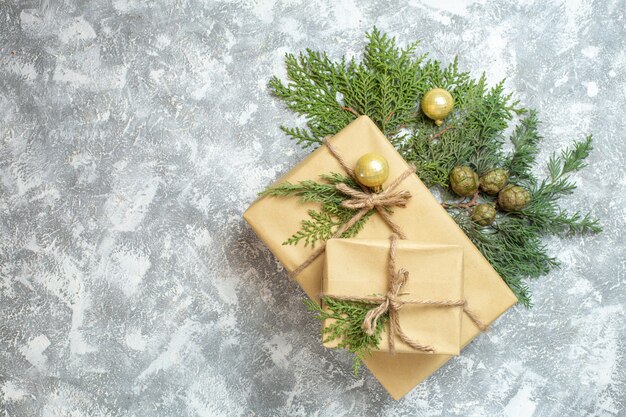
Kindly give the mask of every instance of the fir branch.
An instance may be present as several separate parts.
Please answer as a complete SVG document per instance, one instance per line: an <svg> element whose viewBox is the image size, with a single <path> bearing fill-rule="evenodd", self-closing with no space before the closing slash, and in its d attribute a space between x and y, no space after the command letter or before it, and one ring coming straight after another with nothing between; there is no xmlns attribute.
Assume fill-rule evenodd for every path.
<svg viewBox="0 0 626 417"><path fill-rule="evenodd" d="M337 341L336 348L345 349L354 354L353 369L355 377L358 373L363 359L379 346L384 327L388 320L388 314L383 315L378 321L373 335L367 335L361 327L367 313L372 308L371 304L337 300L331 297L322 297L323 308L316 302L309 299L305 300L308 310L314 313L316 318L323 322L329 320L322 332L324 336L324 342Z"/></svg>
<svg viewBox="0 0 626 417"><path fill-rule="evenodd" d="M589 156L592 149L592 135L588 135L584 141L576 141L572 147L562 151L561 155L562 167L560 176L561 175L578 171L587 166L586 159Z"/></svg>
<svg viewBox="0 0 626 417"><path fill-rule="evenodd" d="M283 130L299 143L308 146L314 145L322 142L323 137L333 134L342 128L356 117L352 114L343 110L341 105L336 98L339 92L335 81L345 75L345 68L334 64L325 53L321 53L309 50L297 57L292 54L286 54L287 74L291 81L287 86L275 76L270 79L269 86L275 95L283 100L291 110L307 117L310 134L300 129L290 129L283 126Z"/></svg>
<svg viewBox="0 0 626 417"><path fill-rule="evenodd" d="M295 245L304 240L304 246L314 246L317 241L324 241L329 239L332 237L334 228L341 225L341 222L337 221L328 213L324 211L308 210L308 214L312 220L303 220L301 223L301 229L284 242L283 245Z"/></svg>
<svg viewBox="0 0 626 417"><path fill-rule="evenodd" d="M569 235L591 233L598 233L602 231L602 227L599 224L598 220L592 217L590 213L583 214L579 212L575 212L571 215L566 211L554 206L543 204L541 201L537 203L532 202L522 212L524 216L532 222L532 227L544 232L542 233L559 234L564 233Z"/></svg>
<svg viewBox="0 0 626 417"><path fill-rule="evenodd" d="M335 184L327 183L321 183L311 180L306 180L295 184L287 182L282 183L274 187L269 188L260 193L261 196L285 197L290 196L298 196L302 202L309 202L332 203L340 204L345 198L335 187Z"/></svg>
<svg viewBox="0 0 626 417"><path fill-rule="evenodd" d="M529 221L530 226L546 233L556 234L561 233L573 234L588 233L597 233L602 230L597 220L592 218L589 213L583 215L579 212L570 215L558 206L558 199L564 195L571 194L577 187L568 174L578 171L586 166L586 160L592 149L592 136L588 136L585 140L576 142L570 147L562 151L559 155L553 153L548 162L549 178L544 179L539 186L534 186L531 190L532 197L529 205L523 209L521 214Z"/></svg>
<svg viewBox="0 0 626 417"><path fill-rule="evenodd" d="M292 128L281 126L281 130L291 137L299 145L301 145L305 148L312 146L316 146L322 144L323 140L318 138L311 135L308 130L299 128L298 127Z"/></svg>
<svg viewBox="0 0 626 417"><path fill-rule="evenodd" d="M531 110L527 117L523 118L516 128L510 138L511 143L513 144L514 150L513 154L507 160L505 165L509 172L509 178L514 181L529 182L533 182L534 180L531 170L539 150L539 144L542 139L538 132L538 121L536 111Z"/></svg>
<svg viewBox="0 0 626 417"><path fill-rule="evenodd" d="M531 306L530 292L525 280L529 278L535 278L545 274L558 265L557 261L552 257L548 255L545 247L540 240L540 235L537 230L528 228L523 220L505 215L500 218L493 228L484 228L471 221L470 217L466 214L461 212L451 212L454 219L500 275L515 294L520 302L527 307Z"/></svg>
<svg viewBox="0 0 626 417"><path fill-rule="evenodd" d="M585 167L586 165L585 161L592 149L592 136L590 135L583 141L578 141L574 142L573 146L562 151L560 155L554 154L549 158L547 166L549 174L549 178L542 181L540 186L533 189L533 195L547 201L554 201L563 195L571 194L576 187L570 179L568 174L573 173Z"/></svg>
<svg viewBox="0 0 626 417"><path fill-rule="evenodd" d="M402 48L397 47L395 39L387 37L375 28L367 37L369 41L364 54L364 62L357 64L354 60L333 62L323 53L307 50L298 56L287 54L285 59L289 81L285 83L276 77L270 79L269 86L275 96L283 100L290 109L306 117L308 132L302 129L282 127L284 131L294 140L306 147L320 143L325 136L334 134L360 115L365 114L375 121L385 134L391 134L398 131L401 126L411 122L415 119L418 108L415 98L431 87L420 67L426 55L414 57L414 53L418 43Z"/></svg>
<svg viewBox="0 0 626 417"><path fill-rule="evenodd" d="M349 209L341 205L348 197L336 189L336 184L343 183L353 188L359 187L352 178L337 173L321 174L322 183L310 180L302 181L296 184L285 182L267 189L259 194L263 196L282 197L294 196L299 197L301 202L314 202L321 203L321 210L308 210L309 219L301 221L301 228L283 243L283 245L295 245L301 242L306 246L314 246L317 242L329 240L335 233L338 228L345 224L356 214L356 210ZM344 238L354 237L361 231L368 220L375 211L371 210L340 236Z"/></svg>

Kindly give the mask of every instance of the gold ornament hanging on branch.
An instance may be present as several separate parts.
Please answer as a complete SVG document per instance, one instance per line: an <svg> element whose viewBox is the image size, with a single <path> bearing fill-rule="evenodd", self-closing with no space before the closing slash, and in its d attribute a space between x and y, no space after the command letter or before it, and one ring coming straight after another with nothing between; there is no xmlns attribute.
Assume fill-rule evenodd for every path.
<svg viewBox="0 0 626 417"><path fill-rule="evenodd" d="M445 118L451 113L454 107L454 100L451 94L446 90L442 88L436 88L430 90L424 94L421 103L421 108L425 115L435 121L436 126L440 126Z"/></svg>
<svg viewBox="0 0 626 417"><path fill-rule="evenodd" d="M366 153L357 162L354 171L355 177L360 184L369 188L378 193L382 192L382 186L389 176L389 168L387 160L382 156L376 153Z"/></svg>

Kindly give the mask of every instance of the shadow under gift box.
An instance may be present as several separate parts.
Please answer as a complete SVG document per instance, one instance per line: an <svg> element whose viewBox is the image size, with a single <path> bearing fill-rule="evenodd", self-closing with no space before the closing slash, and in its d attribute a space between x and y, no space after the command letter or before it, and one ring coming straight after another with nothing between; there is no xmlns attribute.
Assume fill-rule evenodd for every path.
<svg viewBox="0 0 626 417"><path fill-rule="evenodd" d="M457 245L463 247L464 296L470 309L486 324L490 324L518 300L493 268L415 174L400 183L396 190L408 190L413 195L405 208L393 208L393 219L402 229L409 240L425 243ZM285 241L300 229L302 220L308 219L308 210L321 208L318 203L303 203L296 197L274 197L264 196L255 201L244 214L245 219L278 259L289 271L293 271L308 258L313 248L302 245L282 245ZM399 399L450 359L451 355L431 355L407 353L392 355L386 352L375 352L363 362L394 399ZM408 165L374 123L366 116L361 116L330 139L349 166L354 166L359 157L368 152L379 153L388 160L390 172L388 184L407 169ZM295 183L305 180L319 181L320 174L345 173L340 165L325 146L320 146L273 185L287 182ZM323 254L295 278L307 295L318 302L322 286L324 259ZM368 219L358 238L387 239L392 232L379 215L375 214ZM462 346L467 345L481 331L463 314L461 334Z"/></svg>
<svg viewBox="0 0 626 417"><path fill-rule="evenodd" d="M390 245L390 239L332 239L328 241L325 254L326 258L324 276L322 287L324 293L339 296L366 297L376 294L386 294L388 290L389 276L388 270ZM461 246L433 244L426 244L405 240L398 240L395 260L396 270L403 269L408 270L409 276L398 298L402 300L428 300L443 301L463 299L463 251ZM439 354L459 355L461 347L461 323L463 310L461 306L447 306L449 307L404 304L398 312L398 318L401 329L409 338L420 344L430 346ZM394 341L396 353L425 354L405 343L396 334ZM382 352L389 351L388 324L386 324L377 350ZM335 347L340 340L324 342L325 347ZM335 319L326 319L323 327L330 325Z"/></svg>

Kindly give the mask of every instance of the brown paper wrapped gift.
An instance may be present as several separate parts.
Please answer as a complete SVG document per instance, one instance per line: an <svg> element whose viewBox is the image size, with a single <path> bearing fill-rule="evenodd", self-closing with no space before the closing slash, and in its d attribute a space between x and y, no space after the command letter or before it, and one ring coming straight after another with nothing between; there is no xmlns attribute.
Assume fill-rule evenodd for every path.
<svg viewBox="0 0 626 417"><path fill-rule="evenodd" d="M388 258L390 249L390 239L330 239L326 247L326 259L324 277L322 288L325 295L332 296L367 297L378 294L386 294L389 287ZM408 278L400 293L399 300L423 300L442 301L463 299L463 250L460 246L432 244L426 244L405 240L398 240L395 261L396 269L405 269L408 273ZM430 347L438 354L458 355L461 347L461 332L462 306L439 307L431 305L415 305L405 304L398 312L399 322L402 332L419 344ZM422 353L401 340L397 334L394 336L396 353ZM390 351L386 324L378 347L378 351ZM323 343L328 347L335 347L338 340ZM324 326L330 324L330 319L325 321Z"/></svg>
<svg viewBox="0 0 626 417"><path fill-rule="evenodd" d="M407 239L426 243L460 245L464 252L464 295L470 309L485 323L490 324L518 300L492 267L420 180L414 174L400 183L398 190L409 190L412 196L405 208L393 209L393 220L402 227ZM280 198L264 196L256 200L244 214L245 219L278 259L289 271L293 271L309 257L313 249L302 245L283 245L282 243L300 229L301 221L307 218L309 209L320 208L314 203L303 204L297 197ZM385 352L375 352L363 362L395 399L400 398L444 364L452 356L444 355L389 354ZM359 157L368 152L377 152L388 160L390 171L389 182L408 169L408 165L374 123L367 116L361 116L333 137L331 141L349 165L354 166ZM275 186L286 181L294 183L305 180L319 180L319 174L339 173L344 172L337 160L331 155L326 146L321 146L276 182ZM311 299L319 300L323 276L324 256L320 256L295 278ZM385 239L390 235L390 228L376 213L369 219L357 237ZM461 339L463 347L481 332L464 314L462 324Z"/></svg>

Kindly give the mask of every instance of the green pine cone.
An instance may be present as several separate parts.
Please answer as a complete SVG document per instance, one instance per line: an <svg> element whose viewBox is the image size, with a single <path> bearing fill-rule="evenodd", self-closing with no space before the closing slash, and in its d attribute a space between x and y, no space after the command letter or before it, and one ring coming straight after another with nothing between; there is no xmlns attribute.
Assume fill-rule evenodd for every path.
<svg viewBox="0 0 626 417"><path fill-rule="evenodd" d="M494 221L496 217L496 210L493 204L487 203L476 206L472 212L471 219L476 223L482 226L486 226L491 225Z"/></svg>
<svg viewBox="0 0 626 417"><path fill-rule="evenodd" d="M505 211L517 211L521 210L530 202L531 196L529 192L522 187L515 185L507 185L498 195L498 204L501 209Z"/></svg>
<svg viewBox="0 0 626 417"><path fill-rule="evenodd" d="M495 169L488 172L480 177L480 187L485 193L493 195L496 194L506 186L508 181L508 171L504 169Z"/></svg>
<svg viewBox="0 0 626 417"><path fill-rule="evenodd" d="M479 184L479 177L469 166L458 166L453 168L450 174L450 186L455 193L460 196L472 196L478 190Z"/></svg>

